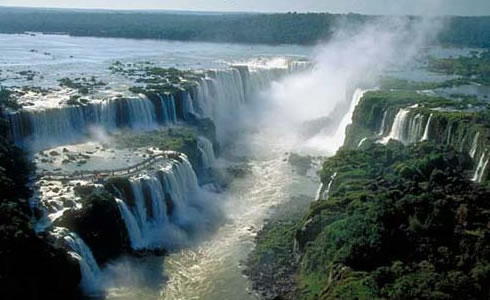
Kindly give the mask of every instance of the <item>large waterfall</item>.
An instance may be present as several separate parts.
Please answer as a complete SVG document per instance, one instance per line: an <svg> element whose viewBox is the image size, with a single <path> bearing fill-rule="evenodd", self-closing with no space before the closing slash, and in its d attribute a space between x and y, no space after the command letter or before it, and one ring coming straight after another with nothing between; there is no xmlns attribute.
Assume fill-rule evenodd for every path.
<svg viewBox="0 0 490 300"><path fill-rule="evenodd" d="M192 233L200 226L206 222L206 205L202 200L204 191L200 191L195 173L185 155L181 154L179 160L174 160L167 166L161 167L156 173L140 175L129 178L130 189L129 193L124 193L121 187L114 187L119 194L117 201L127 229L132 248L136 249L175 248L186 242L187 235Z"/></svg>
<svg viewBox="0 0 490 300"><path fill-rule="evenodd" d="M331 134L330 130L324 130L306 142L306 147L312 149L327 148L323 150L333 155L343 144L346 136L346 129L348 125L352 123L352 118L356 107L359 103L363 96L368 90L364 90L357 88L354 92L350 102L349 110L346 114L342 119L333 135Z"/></svg>
<svg viewBox="0 0 490 300"><path fill-rule="evenodd" d="M418 107L417 104L409 107L400 109L397 113L394 120L389 134L380 140L380 142L386 144L390 139L397 140L405 144L409 144L418 142L428 140L431 120L432 118L432 113L427 117L421 113L415 113L411 110ZM378 135L383 134L384 130L379 132ZM382 123L387 121L383 120Z"/></svg>
<svg viewBox="0 0 490 300"><path fill-rule="evenodd" d="M168 95L160 96L157 103L140 94L140 96L130 98L116 98L93 102L86 105L75 105L44 109L26 109L9 115L12 131L12 135L17 144L25 146L33 146L38 149L46 146L62 144L75 141L88 133L92 127L99 127L109 131L119 128L128 128L140 130L152 129L159 125L173 123L177 120L174 97Z"/></svg>
<svg viewBox="0 0 490 300"><path fill-rule="evenodd" d="M405 109L400 109L396 115L391 128L389 135L384 138L383 137L382 143L386 143L391 139L398 140L403 142L405 137L405 130L410 110L403 108Z"/></svg>
<svg viewBox="0 0 490 300"><path fill-rule="evenodd" d="M199 136L197 141L198 143L198 148L200 152L201 162L202 167L205 168L209 168L213 166L216 160L213 145L211 141L204 137L200 136Z"/></svg>
<svg viewBox="0 0 490 300"><path fill-rule="evenodd" d="M57 107L35 108L26 108L10 114L11 132L13 138L18 145L38 149L76 141L87 135L92 127L98 127L108 131L112 131L119 128L128 128L138 130L146 130L188 119L193 117L213 119L216 124L218 139L224 136L227 128L226 124L233 124L233 120L242 104L276 80L292 72L302 71L305 67L289 63L280 67L268 68L263 67L233 66L227 69L210 71L193 86L174 95L162 94L149 98L143 95L122 98L122 97L100 100L94 100L88 104L70 105L61 105Z"/></svg>
<svg viewBox="0 0 490 300"><path fill-rule="evenodd" d="M72 232L68 232L62 231L63 237L67 247L70 249L69 253L78 260L82 277L81 286L85 292L97 292L99 285L99 279L101 271L89 247L85 243L79 236Z"/></svg>

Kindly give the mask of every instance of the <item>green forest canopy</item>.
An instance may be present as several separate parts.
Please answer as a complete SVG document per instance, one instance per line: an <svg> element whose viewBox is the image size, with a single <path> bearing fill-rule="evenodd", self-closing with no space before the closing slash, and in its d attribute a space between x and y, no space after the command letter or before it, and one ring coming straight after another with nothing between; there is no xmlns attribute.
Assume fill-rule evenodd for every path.
<svg viewBox="0 0 490 300"><path fill-rule="evenodd" d="M22 33L28 31L48 33L64 33L75 36L114 37L145 39L165 39L172 40L251 43L278 44L294 44L309 45L329 37L336 24L342 23L357 26L380 17L355 14L340 15L324 13L251 14L218 14L187 14L156 11L152 12L120 11L24 9L0 7L0 33ZM439 39L442 44L457 46L480 47L490 47L490 17L448 17L446 30L441 33Z"/></svg>

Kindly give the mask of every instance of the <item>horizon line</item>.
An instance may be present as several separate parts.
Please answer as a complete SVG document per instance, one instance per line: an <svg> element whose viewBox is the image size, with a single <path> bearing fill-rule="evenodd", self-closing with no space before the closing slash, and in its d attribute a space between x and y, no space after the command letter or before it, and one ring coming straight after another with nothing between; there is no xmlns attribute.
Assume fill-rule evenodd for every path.
<svg viewBox="0 0 490 300"><path fill-rule="evenodd" d="M96 7L92 8L84 7L54 7L36 6L8 5L0 5L0 9L4 8L11 9L55 10L76 11L90 12L90 11L113 12L149 12L168 13L197 14L286 14L290 13L305 14L320 14L343 15L350 15L348 14L371 16L406 16L425 17L423 16L432 17L490 17L490 14L480 15L468 15L460 14L462 15L450 14L433 15L411 14L413 15L405 14L389 14L375 13L345 12L340 12L318 11L314 10L310 11L246 11L232 10L228 11L210 10L175 9L155 8L112 8L102 7L98 8Z"/></svg>

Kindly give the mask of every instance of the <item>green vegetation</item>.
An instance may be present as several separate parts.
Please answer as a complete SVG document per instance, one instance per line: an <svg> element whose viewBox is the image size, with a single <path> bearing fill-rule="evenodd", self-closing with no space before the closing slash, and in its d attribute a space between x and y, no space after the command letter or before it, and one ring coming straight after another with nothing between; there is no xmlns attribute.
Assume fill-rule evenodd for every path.
<svg viewBox="0 0 490 300"><path fill-rule="evenodd" d="M55 225L67 228L71 231L76 232L90 248L94 256L99 264L103 264L109 260L116 258L130 249L128 236L126 228L113 195L102 188L98 188L90 186L79 186L74 189L77 196L81 197L82 209L66 211L60 219L56 220Z"/></svg>
<svg viewBox="0 0 490 300"><path fill-rule="evenodd" d="M145 39L160 39L190 41L230 42L241 43L286 44L310 45L330 37L335 28L339 24L348 24L355 29L380 18L375 16L366 16L355 14L337 15L325 13L250 14L188 14L153 12L93 11L45 10L5 8L0 8L0 32L5 33L23 33L27 31L50 33L57 33L61 32L76 36L117 37ZM490 17L452 17L445 20L447 25L446 29L439 37L440 42L445 45L477 47L490 47ZM411 18L413 22L418 18Z"/></svg>
<svg viewBox="0 0 490 300"><path fill-rule="evenodd" d="M474 53L470 56L461 56L457 58L433 59L429 61L429 69L431 70L448 74L461 76L463 80L470 81L485 85L490 86L490 51L486 50L481 53Z"/></svg>
<svg viewBox="0 0 490 300"><path fill-rule="evenodd" d="M198 81L202 79L205 75L204 73L186 70L179 70L175 68L163 68L154 66L153 64L149 62L124 64L119 61L115 61L109 69L114 73L121 74L130 78L134 79L136 83L141 84L130 88L130 91L137 94L141 93L151 97L152 93L165 94L177 94L183 90L196 86Z"/></svg>
<svg viewBox="0 0 490 300"><path fill-rule="evenodd" d="M461 78L448 80L441 82L412 81L391 77L382 77L380 84L381 89L386 90L390 89L399 90L428 90L440 88L448 88L456 86L463 85L471 83L471 80Z"/></svg>
<svg viewBox="0 0 490 300"><path fill-rule="evenodd" d="M130 148L130 149L155 147L161 150L170 150L180 152L186 154L193 166L199 166L199 153L197 143L197 138L198 134L197 129L190 127L172 127L172 128L156 130L150 132L138 133L126 132L116 135L115 139L117 147L122 148Z"/></svg>
<svg viewBox="0 0 490 300"><path fill-rule="evenodd" d="M21 107L17 102L15 99L14 94L12 91L6 88L2 88L0 85L0 107L2 107L14 110L18 109Z"/></svg>
<svg viewBox="0 0 490 300"><path fill-rule="evenodd" d="M366 93L355 110L353 116L353 122L348 128L344 146L348 148L356 148L363 138L373 139L379 139L379 133L383 118L386 112L385 129L390 128L396 115L400 108L406 108L410 106L419 105L410 110L409 116L412 120L416 114L423 114L427 120L429 114L433 115L431 128L436 128L431 133L431 139L443 143L447 142L447 136L450 135L451 145L460 150L469 150L472 139L467 138L478 131L485 136L490 136L490 131L487 127L490 122L490 116L488 112L488 103L471 97L463 97L459 100L430 96L409 90L387 91L381 90ZM384 131L384 135L389 133Z"/></svg>
<svg viewBox="0 0 490 300"><path fill-rule="evenodd" d="M101 81L97 81L95 77L92 76L92 77L88 79L84 77L80 78L71 79L67 77L62 78L58 80L60 85L60 86L76 90L82 95L86 95L93 91L95 88L100 87L107 85L107 84Z"/></svg>
<svg viewBox="0 0 490 300"><path fill-rule="evenodd" d="M489 295L490 265L490 245L488 221L490 189L470 183L465 176L472 166L471 158L450 148L426 143L406 147L397 142L391 142L386 146L373 143L363 150L342 150L325 162L322 173L322 179L325 183L335 171L337 176L331 189L329 200L314 202L303 219L288 225L281 223L272 223L269 233L257 240L258 245L251 257L252 261L266 261L271 266L275 266L276 253L293 252L292 235L296 240L299 261L295 275L275 278L276 282L289 280L298 290L297 299L487 299ZM290 260L284 264L294 264L294 260Z"/></svg>

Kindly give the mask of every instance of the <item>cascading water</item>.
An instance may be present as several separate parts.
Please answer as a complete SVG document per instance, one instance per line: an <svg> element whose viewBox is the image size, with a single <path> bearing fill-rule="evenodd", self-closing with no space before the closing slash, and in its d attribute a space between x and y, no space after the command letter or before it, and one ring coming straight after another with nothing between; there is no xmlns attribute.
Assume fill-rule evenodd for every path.
<svg viewBox="0 0 490 300"><path fill-rule="evenodd" d="M64 144L79 140L88 133L91 127L99 127L110 132L119 128L130 128L136 130L145 130L177 122L180 116L184 121L194 116L213 119L216 124L218 139L223 138L228 124L232 124L235 116L241 106L251 97L268 86L274 81L292 72L305 69L299 66L291 68L287 64L281 67L263 67L233 66L228 69L211 71L194 86L182 92L184 97L167 94L158 95L154 98L150 99L143 95L125 98L114 98L101 101L97 100L84 105L63 105L59 107L43 108L27 108L9 115L11 126L12 137L19 146L25 146L40 149L50 146ZM182 101L181 106L177 105L176 101Z"/></svg>
<svg viewBox="0 0 490 300"><path fill-rule="evenodd" d="M432 118L433 114L431 113L427 121L424 132L423 136L421 140L422 141L427 141L429 138L430 123Z"/></svg>
<svg viewBox="0 0 490 300"><path fill-rule="evenodd" d="M490 159L490 155L489 157L485 157L488 155L484 152L481 156L479 160L478 164L475 170L474 176L472 177L472 181L474 181L480 183L481 183Z"/></svg>
<svg viewBox="0 0 490 300"><path fill-rule="evenodd" d="M400 109L396 115L390 132L389 135L382 139L381 143L387 144L390 139L398 140L402 142L404 142L404 133L406 126L410 110L405 108L401 109Z"/></svg>
<svg viewBox="0 0 490 300"><path fill-rule="evenodd" d="M209 118L213 119L216 125L218 140L222 141L226 135L230 124L233 124L241 108L247 101L258 93L271 85L271 83L293 72L303 71L304 69L300 67L291 69L283 67L266 68L264 67L249 67L246 65L238 65L226 70L217 70L208 73L206 77L202 79L192 92L186 92L187 102L187 106L191 107L193 113L201 118Z"/></svg>
<svg viewBox="0 0 490 300"><path fill-rule="evenodd" d="M172 124L177 122L177 110L176 108L175 99L173 95L165 94L163 95L159 94L158 96L160 100L161 114L161 122L165 124L168 123ZM158 115L158 110L157 113Z"/></svg>
<svg viewBox="0 0 490 300"><path fill-rule="evenodd" d="M131 244L133 249L146 249L163 248L170 249L181 245L183 236L186 230L192 231L195 222L193 211L202 205L197 201L200 195L196 176L186 156L181 153L179 161L173 161L167 166L162 167L157 173L137 176L129 179L131 195L121 195L117 201L127 229Z"/></svg>
<svg viewBox="0 0 490 300"><path fill-rule="evenodd" d="M91 127L100 127L106 130L112 130L126 127L139 130L152 129L161 124L172 122L176 119L175 112L168 108L174 106L172 99L159 98L165 103L161 105L163 110L161 119L157 118L156 106L145 96L129 98L117 98L91 103L81 106L64 106L39 110L27 109L9 115L13 138L18 145L29 146L36 148L42 148L46 146L66 143L75 141L88 133Z"/></svg>
<svg viewBox="0 0 490 300"><path fill-rule="evenodd" d="M364 95L369 90L364 90L357 88L353 95L349 110L342 120L333 137L324 137L322 133L318 136L312 138L307 144L315 145L321 143L322 147L328 146L329 152L333 154L344 142L346 134L345 132L348 125L352 123L353 115L356 107L359 103ZM325 187L322 182L317 191L316 200L320 200L323 196ZM333 177L328 185L325 189L329 190L334 177ZM366 139L362 139L358 146L360 147ZM336 176L336 174L333 175Z"/></svg>
<svg viewBox="0 0 490 300"><path fill-rule="evenodd" d="M197 141L199 150L200 151L201 163L204 168L208 168L214 165L216 159L212 142L207 139L207 138L200 136L199 136Z"/></svg>
<svg viewBox="0 0 490 300"><path fill-rule="evenodd" d="M90 249L80 237L72 232L70 232L63 237L63 238L68 248L71 249L70 254L79 261L82 278L81 282L81 286L83 290L89 293L98 291L100 287L99 284L99 279L101 272L99 267Z"/></svg>
<svg viewBox="0 0 490 300"><path fill-rule="evenodd" d="M447 145L450 145L451 143L452 132L453 128L453 124L449 124L448 126L449 126L446 142Z"/></svg>
<svg viewBox="0 0 490 300"><path fill-rule="evenodd" d="M359 142L357 147L360 148L367 139L368 138L363 138L363 140L362 138L360 142Z"/></svg>
<svg viewBox="0 0 490 300"><path fill-rule="evenodd" d="M335 172L330 178L330 179L326 187L324 187L323 183L321 184L319 189L317 193L316 200L328 200L330 191L335 178L336 178L337 174L337 172Z"/></svg>
<svg viewBox="0 0 490 300"><path fill-rule="evenodd" d="M383 118L381 124L378 134L378 136L383 136L385 131L386 117L387 119L388 112L386 109L383 114Z"/></svg>
<svg viewBox="0 0 490 300"><path fill-rule="evenodd" d="M422 135L422 126L424 118L424 115L420 113L412 114L411 109L419 107L416 103L415 105L405 108L400 109L397 113L394 120L389 134L385 137L380 140L381 143L386 144L390 139L397 140L405 144L416 143L416 142L424 140L428 134L432 113L429 117L425 126L424 132Z"/></svg>
<svg viewBox="0 0 490 300"><path fill-rule="evenodd" d="M336 130L334 135L331 135L327 132L322 131L321 133L307 141L306 146L307 148L312 149L327 148L322 150L332 154L336 152L339 147L343 145L345 139L347 126L352 123L352 118L356 107L359 103L364 95L369 90L363 90L358 88L354 92L350 105L348 113L343 117Z"/></svg>
<svg viewBox="0 0 490 300"><path fill-rule="evenodd" d="M471 158L474 159L477 151L479 137L480 133L478 132L477 132L473 140L471 148L470 153L469 152Z"/></svg>

